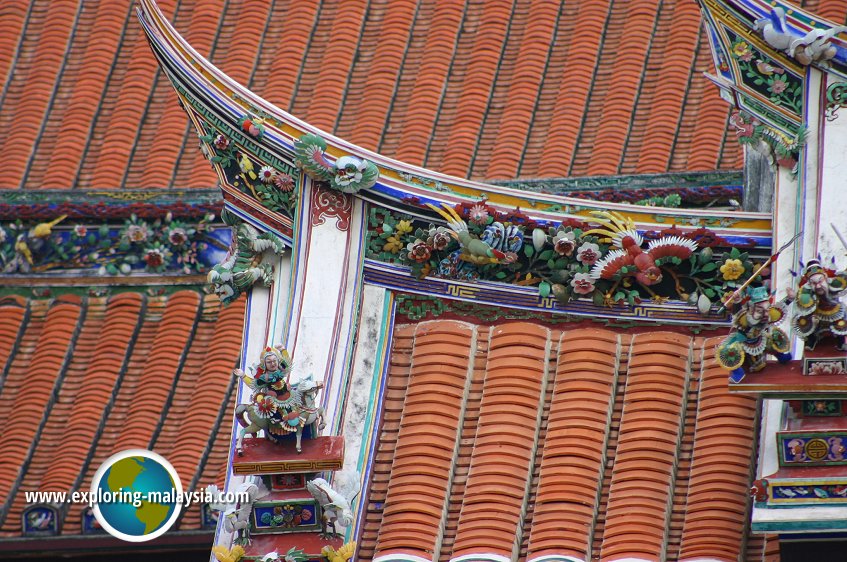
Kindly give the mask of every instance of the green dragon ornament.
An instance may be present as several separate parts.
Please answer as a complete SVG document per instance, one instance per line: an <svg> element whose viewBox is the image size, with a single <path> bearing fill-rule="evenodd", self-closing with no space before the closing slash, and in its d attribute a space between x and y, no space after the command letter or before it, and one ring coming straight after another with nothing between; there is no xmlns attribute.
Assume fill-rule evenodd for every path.
<svg viewBox="0 0 847 562"><path fill-rule="evenodd" d="M278 255L283 254L285 247L283 241L277 236L269 232L260 233L256 228L242 221L224 209L221 215L222 220L233 229L232 243L224 260L212 268L208 275L208 282L214 286L214 291L224 304L228 304L250 288L260 279L265 286L271 286L274 270L272 265L262 262L264 253L269 250Z"/></svg>
<svg viewBox="0 0 847 562"><path fill-rule="evenodd" d="M296 164L302 168L311 178L317 181L327 182L331 188L349 194L353 194L373 186L379 177L379 171L376 165L369 161L352 156L343 156L336 159L333 164L324 157L327 145L324 139L317 135L311 134L306 134L294 143L296 154Z"/></svg>

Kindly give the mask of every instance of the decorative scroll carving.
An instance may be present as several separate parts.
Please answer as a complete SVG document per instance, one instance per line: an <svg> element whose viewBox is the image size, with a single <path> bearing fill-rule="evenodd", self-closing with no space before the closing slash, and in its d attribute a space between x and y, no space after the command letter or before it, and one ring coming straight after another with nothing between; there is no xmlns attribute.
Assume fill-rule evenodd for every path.
<svg viewBox="0 0 847 562"><path fill-rule="evenodd" d="M348 231L352 212L352 197L344 193L324 188L318 185L315 189L313 196L313 201L311 219L311 226L319 226L325 223L326 219L334 217L337 218L336 227L341 231Z"/></svg>
<svg viewBox="0 0 847 562"><path fill-rule="evenodd" d="M834 121L838 116L837 112L847 100L847 82L836 82L827 86L826 95L827 102L826 107L825 114L827 121Z"/></svg>
<svg viewBox="0 0 847 562"><path fill-rule="evenodd" d="M233 234L230 248L225 259L220 263L214 266L208 275L208 281L214 286L214 290L224 304L228 304L250 288L257 281L261 280L266 287L271 285L273 278L273 265L262 263L263 255L268 249L279 255L284 251L283 241L272 232L261 233L254 227L241 221L225 210L222 214L222 219L232 227Z"/></svg>

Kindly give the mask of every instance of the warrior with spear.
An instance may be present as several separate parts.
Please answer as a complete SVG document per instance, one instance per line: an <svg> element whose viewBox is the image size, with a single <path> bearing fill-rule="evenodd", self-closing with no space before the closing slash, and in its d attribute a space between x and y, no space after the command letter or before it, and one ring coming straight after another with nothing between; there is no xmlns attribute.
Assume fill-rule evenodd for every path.
<svg viewBox="0 0 847 562"><path fill-rule="evenodd" d="M718 346L716 359L719 365L730 371L729 382L733 384L740 383L746 375L745 366L752 372L760 371L766 366L766 354L773 354L780 363L785 363L792 359L790 351L790 340L787 333L775 325L783 320L794 297L793 291L789 291L785 299L775 303L767 287L749 287L764 269L774 263L781 252L794 242L802 233L802 231L784 245L756 270L746 282L734 292L724 299L724 307L734 307L735 311L732 321L733 329L729 336Z"/></svg>

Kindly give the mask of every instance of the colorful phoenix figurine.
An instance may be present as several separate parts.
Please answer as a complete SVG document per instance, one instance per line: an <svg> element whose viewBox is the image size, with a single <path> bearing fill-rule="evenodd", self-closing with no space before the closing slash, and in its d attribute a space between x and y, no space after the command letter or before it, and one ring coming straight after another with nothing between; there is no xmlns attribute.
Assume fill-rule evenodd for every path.
<svg viewBox="0 0 847 562"><path fill-rule="evenodd" d="M670 258L687 259L698 248L695 241L678 236L665 236L649 242L646 251L642 249L643 239L636 229L633 220L623 216L616 212L592 211L595 221L604 227L586 231L585 234L595 234L603 236L600 240L615 246L607 254L595 263L591 271L591 276L596 279L618 279L632 275L636 281L646 286L655 285L662 281L661 265Z"/></svg>

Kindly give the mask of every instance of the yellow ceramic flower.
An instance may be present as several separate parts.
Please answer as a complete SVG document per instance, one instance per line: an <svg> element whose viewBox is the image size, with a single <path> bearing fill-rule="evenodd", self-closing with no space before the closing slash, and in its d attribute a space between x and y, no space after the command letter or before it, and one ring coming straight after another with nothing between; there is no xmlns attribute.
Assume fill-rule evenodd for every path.
<svg viewBox="0 0 847 562"><path fill-rule="evenodd" d="M740 259L727 259L720 268L720 271L724 279L729 281L737 279L744 273L744 267Z"/></svg>
<svg viewBox="0 0 847 562"><path fill-rule="evenodd" d="M383 247L383 251L386 251L395 254L399 253L403 245L398 236L390 236Z"/></svg>
<svg viewBox="0 0 847 562"><path fill-rule="evenodd" d="M411 221L405 220L400 220L397 224L395 229L398 235L402 236L403 235L412 232L413 229L411 225Z"/></svg>
<svg viewBox="0 0 847 562"><path fill-rule="evenodd" d="M733 49L733 54L737 57L743 56L748 53L749 49L749 45L743 41L736 44Z"/></svg>

